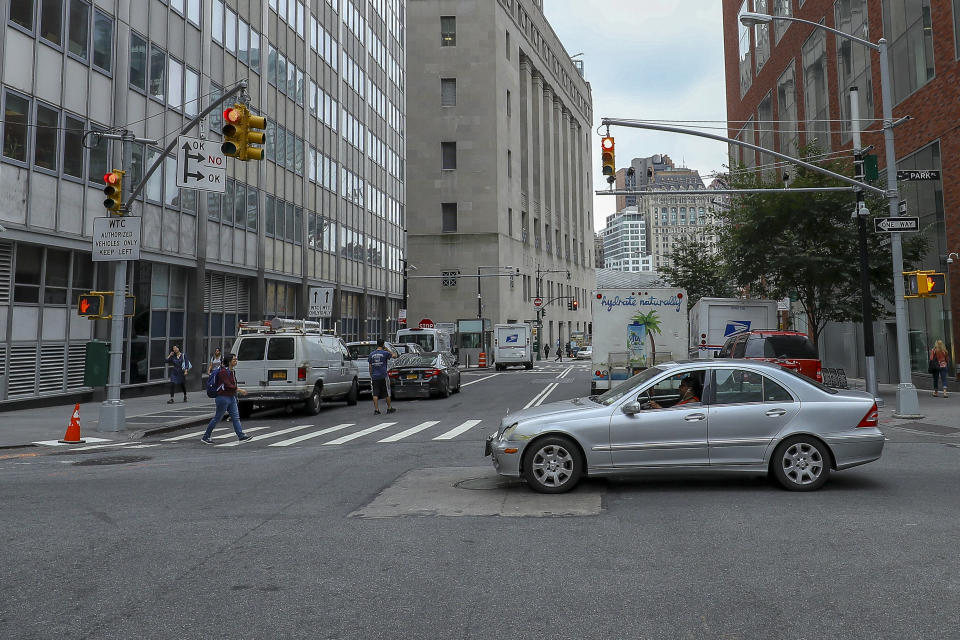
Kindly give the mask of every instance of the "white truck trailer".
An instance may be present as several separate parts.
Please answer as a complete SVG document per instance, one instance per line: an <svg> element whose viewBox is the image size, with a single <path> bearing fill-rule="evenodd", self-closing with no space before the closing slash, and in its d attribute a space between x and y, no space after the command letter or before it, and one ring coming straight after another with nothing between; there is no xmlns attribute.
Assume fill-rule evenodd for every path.
<svg viewBox="0 0 960 640"><path fill-rule="evenodd" d="M686 291L678 288L604 288L596 290L592 300L593 344L591 393L600 393L654 363L687 358L688 344L688 320ZM655 310L660 332L654 334L655 356L652 352L647 327L637 321L637 317Z"/></svg>
<svg viewBox="0 0 960 640"><path fill-rule="evenodd" d="M533 368L533 354L531 328L529 324L519 323L515 324L494 324L494 360L496 371L503 371L507 366L516 365L522 366L529 370Z"/></svg>
<svg viewBox="0 0 960 640"><path fill-rule="evenodd" d="M771 300L724 298L701 298L690 311L690 345L689 358L713 358L729 337L754 330L775 330L779 327L777 301Z"/></svg>

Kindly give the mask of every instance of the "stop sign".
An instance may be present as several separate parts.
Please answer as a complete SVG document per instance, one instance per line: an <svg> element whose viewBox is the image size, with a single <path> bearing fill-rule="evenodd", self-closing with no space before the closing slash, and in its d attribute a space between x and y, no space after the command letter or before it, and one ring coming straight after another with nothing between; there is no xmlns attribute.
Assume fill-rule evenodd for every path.
<svg viewBox="0 0 960 640"><path fill-rule="evenodd" d="M428 328L433 328L435 327L434 323L431 319L427 318L423 318L419 323L418 327L423 329Z"/></svg>

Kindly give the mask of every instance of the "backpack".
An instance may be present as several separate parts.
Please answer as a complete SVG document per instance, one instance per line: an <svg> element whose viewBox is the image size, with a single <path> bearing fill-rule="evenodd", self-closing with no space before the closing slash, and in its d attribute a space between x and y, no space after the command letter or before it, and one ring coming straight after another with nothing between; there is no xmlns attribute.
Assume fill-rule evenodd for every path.
<svg viewBox="0 0 960 640"><path fill-rule="evenodd" d="M206 392L208 397L213 398L217 398L219 387L217 384L217 377L222 367L217 367L209 374L206 386Z"/></svg>

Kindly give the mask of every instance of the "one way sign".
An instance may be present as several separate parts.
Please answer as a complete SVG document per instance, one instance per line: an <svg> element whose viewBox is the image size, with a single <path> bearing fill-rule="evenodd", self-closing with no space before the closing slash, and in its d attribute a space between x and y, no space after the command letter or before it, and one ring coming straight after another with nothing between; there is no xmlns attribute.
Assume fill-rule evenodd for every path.
<svg viewBox="0 0 960 640"><path fill-rule="evenodd" d="M919 230L919 217L897 216L899 217L879 218L874 218L875 232L915 232Z"/></svg>
<svg viewBox="0 0 960 640"><path fill-rule="evenodd" d="M178 136L177 165L177 186L221 193L225 192L225 158L217 145L210 141L186 136Z"/></svg>

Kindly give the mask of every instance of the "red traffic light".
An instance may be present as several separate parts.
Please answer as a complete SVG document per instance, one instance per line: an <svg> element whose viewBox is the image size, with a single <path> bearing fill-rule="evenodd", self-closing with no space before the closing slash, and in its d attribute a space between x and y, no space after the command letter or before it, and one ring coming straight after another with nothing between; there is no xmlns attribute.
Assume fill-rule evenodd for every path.
<svg viewBox="0 0 960 640"><path fill-rule="evenodd" d="M225 109L223 113L223 117L225 121L231 123L235 123L239 122L242 116L240 110L233 107Z"/></svg>
<svg viewBox="0 0 960 640"><path fill-rule="evenodd" d="M103 178L104 182L109 185L115 185L119 181L119 177L115 172L111 172L104 175Z"/></svg>
<svg viewBox="0 0 960 640"><path fill-rule="evenodd" d="M615 145L614 138L609 136L602 139L601 145L604 150L613 150Z"/></svg>

